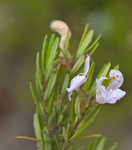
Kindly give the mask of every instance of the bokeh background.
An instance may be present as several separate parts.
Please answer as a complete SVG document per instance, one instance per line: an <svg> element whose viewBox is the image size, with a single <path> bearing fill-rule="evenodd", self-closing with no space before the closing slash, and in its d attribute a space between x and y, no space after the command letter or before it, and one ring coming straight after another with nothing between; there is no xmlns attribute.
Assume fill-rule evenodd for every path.
<svg viewBox="0 0 132 150"><path fill-rule="evenodd" d="M102 33L102 38L100 42L100 45L93 57L96 63L95 73L97 73L102 65L110 60L113 66L120 63L120 68L124 75L125 82L122 88L127 91L126 97L115 105L104 105L103 109L99 115L96 121L89 130L88 132L101 133L104 135L108 136L108 145L115 141L119 142L117 150L131 150L132 144L131 140L132 138L132 91L132 66L132 21L131 17L132 11L132 1L128 0L113 0L109 1L103 0L39 0L0 0L0 150L36 150L35 143L29 141L17 140L16 141L15 136L22 135L33 136L32 116L34 111L34 107L32 103L32 99L28 87L28 81L34 79L35 63L35 57L36 51L41 49L43 38L46 33L50 35L49 23L54 19L62 19L68 23L72 31L71 48L72 51L76 50L81 34L86 23L89 23L91 28L95 29L95 35Z"/></svg>

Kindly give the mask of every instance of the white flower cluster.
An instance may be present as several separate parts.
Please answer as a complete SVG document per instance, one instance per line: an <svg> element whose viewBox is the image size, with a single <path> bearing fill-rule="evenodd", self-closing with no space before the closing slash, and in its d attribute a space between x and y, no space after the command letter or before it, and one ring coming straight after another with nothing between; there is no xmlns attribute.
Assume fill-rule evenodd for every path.
<svg viewBox="0 0 132 150"><path fill-rule="evenodd" d="M126 92L120 89L119 89L123 83L124 79L122 73L118 70L111 69L109 73L109 78L104 76L99 79L96 79L96 102L99 104L103 104L107 103L112 104L116 103L116 102L125 96ZM83 73L80 75L75 76L71 81L70 86L70 88L67 88L69 101L71 101L72 92L78 88L83 84L85 83L90 66L90 56L87 56L85 62L84 69L84 73ZM111 79L109 84L106 88L104 84L103 86L103 81L109 79L107 80Z"/></svg>

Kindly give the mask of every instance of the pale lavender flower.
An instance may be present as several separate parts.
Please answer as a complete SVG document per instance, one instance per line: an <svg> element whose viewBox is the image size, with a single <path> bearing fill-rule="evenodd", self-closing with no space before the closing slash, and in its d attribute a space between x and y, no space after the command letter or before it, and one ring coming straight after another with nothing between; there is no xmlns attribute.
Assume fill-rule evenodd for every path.
<svg viewBox="0 0 132 150"><path fill-rule="evenodd" d="M76 76L71 80L70 86L71 87L67 88L68 96L69 101L71 101L72 92L81 86L86 80L87 74L89 70L90 64L90 56L87 56L85 61L84 68L84 73L81 74Z"/></svg>
<svg viewBox="0 0 132 150"><path fill-rule="evenodd" d="M125 96L126 92L120 89L119 89L123 83L124 79L122 73L118 70L111 70L109 74L110 77L108 78L106 77L101 77L100 79L96 79L96 102L100 104L108 103L110 104L114 104L119 100ZM111 80L109 85L107 86L109 87L105 87L103 84L102 86L102 82L106 79L109 79L110 78Z"/></svg>

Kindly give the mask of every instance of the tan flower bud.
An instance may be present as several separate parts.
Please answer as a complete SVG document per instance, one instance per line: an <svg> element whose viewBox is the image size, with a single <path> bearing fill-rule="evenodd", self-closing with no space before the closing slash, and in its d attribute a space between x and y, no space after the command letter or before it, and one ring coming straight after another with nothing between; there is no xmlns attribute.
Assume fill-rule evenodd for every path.
<svg viewBox="0 0 132 150"><path fill-rule="evenodd" d="M57 32L61 37L59 47L61 48L59 49L64 49L65 47L66 39L71 37L71 33L70 29L66 23L60 20L55 20L51 22L50 27L53 31Z"/></svg>

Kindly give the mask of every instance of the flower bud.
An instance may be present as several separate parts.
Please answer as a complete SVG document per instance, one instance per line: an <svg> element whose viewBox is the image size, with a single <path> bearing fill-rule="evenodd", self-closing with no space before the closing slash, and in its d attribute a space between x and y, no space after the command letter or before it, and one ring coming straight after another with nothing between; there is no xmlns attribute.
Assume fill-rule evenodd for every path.
<svg viewBox="0 0 132 150"><path fill-rule="evenodd" d="M66 39L71 37L71 33L70 29L66 23L60 20L55 20L51 22L50 27L53 31L57 32L61 37L59 47L61 48L59 49L64 49L65 48L66 40Z"/></svg>

